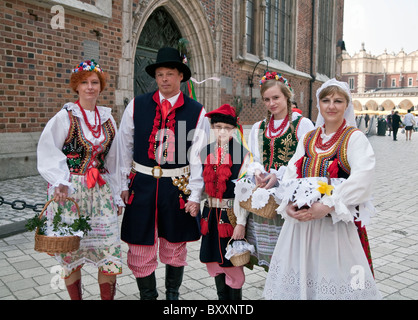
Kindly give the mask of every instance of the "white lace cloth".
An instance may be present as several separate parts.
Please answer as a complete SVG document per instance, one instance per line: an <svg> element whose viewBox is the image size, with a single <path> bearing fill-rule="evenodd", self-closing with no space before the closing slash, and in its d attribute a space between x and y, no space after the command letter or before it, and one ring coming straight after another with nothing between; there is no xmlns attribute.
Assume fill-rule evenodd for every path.
<svg viewBox="0 0 418 320"><path fill-rule="evenodd" d="M60 227L56 230L54 231L52 226L48 226L44 231L46 236L54 236L58 237L71 236L77 236L83 239L84 233L83 231L75 231L68 227Z"/></svg>
<svg viewBox="0 0 418 320"><path fill-rule="evenodd" d="M252 196L251 203L251 207L255 209L260 209L264 207L268 202L271 195L277 203L280 204L280 201L276 194L277 188L266 189L264 188L258 188L254 191L253 191L256 187L255 183L250 179L244 178L237 181L235 187L234 191L235 195L235 200L239 202L246 201Z"/></svg>
<svg viewBox="0 0 418 320"><path fill-rule="evenodd" d="M255 249L254 246L245 241L239 240L231 242L227 247L226 250L225 258L229 260L232 256L243 253L247 251L250 251L250 253L254 253Z"/></svg>
<svg viewBox="0 0 418 320"><path fill-rule="evenodd" d="M328 179L325 177L307 177L309 178L291 179L283 181L277 189L276 196L282 203L276 211L285 219L290 220L295 223L298 223L298 221L288 216L286 212L286 208L289 202L295 203L300 208L306 205L310 207L313 203L319 201L327 206L336 208L331 212L331 216L334 223L340 221L349 222L353 222L353 219L361 221L363 226L368 224L372 216L374 216L376 211L371 199L357 206L353 205L346 205L335 196L331 197L331 196L321 194L318 190L319 185L318 182L320 181L328 183ZM343 178L330 178L331 186L336 187L347 180Z"/></svg>

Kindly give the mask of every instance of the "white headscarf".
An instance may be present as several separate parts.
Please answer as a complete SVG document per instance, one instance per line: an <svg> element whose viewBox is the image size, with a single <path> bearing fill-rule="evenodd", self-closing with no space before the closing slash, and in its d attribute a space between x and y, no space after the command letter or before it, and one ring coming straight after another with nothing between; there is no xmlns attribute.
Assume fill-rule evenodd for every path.
<svg viewBox="0 0 418 320"><path fill-rule="evenodd" d="M319 96L322 90L330 86L336 86L342 89L346 92L349 97L348 106L344 114L344 117L348 126L357 127L355 119L354 108L351 95L350 89L348 83L338 81L334 78L327 81L318 89L316 94L317 98L318 117L315 124L315 128L322 127L324 123L324 119L320 112L319 101Z"/></svg>

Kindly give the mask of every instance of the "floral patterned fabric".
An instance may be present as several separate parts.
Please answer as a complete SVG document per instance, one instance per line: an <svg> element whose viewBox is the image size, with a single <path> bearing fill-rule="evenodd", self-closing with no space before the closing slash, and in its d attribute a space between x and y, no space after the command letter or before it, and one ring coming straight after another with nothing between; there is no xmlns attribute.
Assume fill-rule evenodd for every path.
<svg viewBox="0 0 418 320"><path fill-rule="evenodd" d="M117 208L114 204L111 189L108 183L102 186L96 185L90 189L87 188L87 180L86 176L76 175L71 175L71 181L75 191L71 196L79 206L81 214L90 218L91 231L80 240L80 247L77 251L54 255L63 268L61 276L66 278L87 263L99 268L99 271L108 275L115 275L122 273L121 247L118 226ZM77 210L75 205L72 201L68 201L63 204L63 222L72 223L78 216ZM51 202L47 210L48 223L52 223L52 218L58 207L57 203ZM107 180L107 176L103 175L103 179Z"/></svg>

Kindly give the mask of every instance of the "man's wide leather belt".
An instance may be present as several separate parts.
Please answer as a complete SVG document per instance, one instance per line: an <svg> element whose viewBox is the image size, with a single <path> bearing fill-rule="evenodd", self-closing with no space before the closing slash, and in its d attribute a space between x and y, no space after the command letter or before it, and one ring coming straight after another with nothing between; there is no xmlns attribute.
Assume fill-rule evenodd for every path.
<svg viewBox="0 0 418 320"><path fill-rule="evenodd" d="M164 169L159 166L150 167L139 164L134 161L133 162L132 167L135 171L143 174L150 175L157 179L161 178L162 177L176 177L189 174L190 170L189 166L185 166L180 168L168 169Z"/></svg>

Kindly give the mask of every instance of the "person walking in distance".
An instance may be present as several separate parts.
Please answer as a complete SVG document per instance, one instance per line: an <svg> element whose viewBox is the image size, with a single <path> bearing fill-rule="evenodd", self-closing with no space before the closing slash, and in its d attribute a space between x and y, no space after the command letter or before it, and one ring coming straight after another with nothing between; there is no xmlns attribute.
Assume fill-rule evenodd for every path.
<svg viewBox="0 0 418 320"><path fill-rule="evenodd" d="M399 127L403 125L402 120L401 122L401 118L399 115L398 111L395 111L392 117L392 122L393 140L396 141L397 141L397 135Z"/></svg>
<svg viewBox="0 0 418 320"><path fill-rule="evenodd" d="M414 129L415 121L413 114L411 114L411 111L410 108L404 118L403 123L405 126L406 141L407 140L411 140L413 129Z"/></svg>

